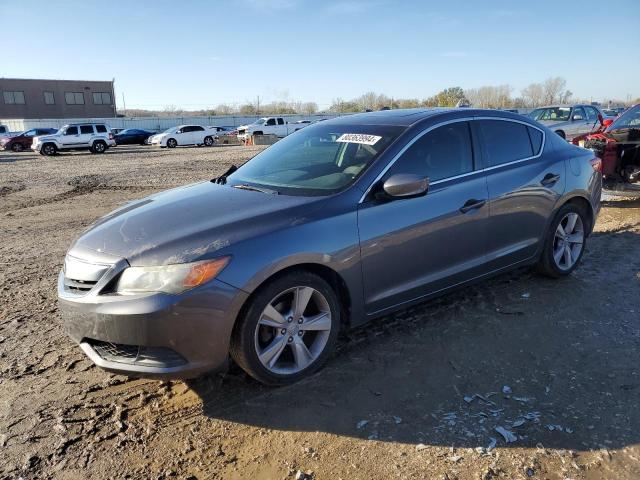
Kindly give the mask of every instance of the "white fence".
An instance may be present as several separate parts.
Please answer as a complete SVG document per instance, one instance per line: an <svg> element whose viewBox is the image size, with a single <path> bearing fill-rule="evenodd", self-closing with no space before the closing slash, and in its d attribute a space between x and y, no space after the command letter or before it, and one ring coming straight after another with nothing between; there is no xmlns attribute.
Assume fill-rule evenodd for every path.
<svg viewBox="0 0 640 480"><path fill-rule="evenodd" d="M92 118L39 119L12 119L0 120L0 124L8 126L10 131L23 131L35 128L59 128L66 124L77 123L104 123L113 128L136 128L154 131L162 131L175 126L185 124L192 124L206 126L217 126L234 127L253 122L262 116L252 115L246 116L231 115L227 116L177 117L140 117ZM286 122L294 122L300 120L314 120L327 119L339 116L339 114L316 114L314 115L271 115L285 118Z"/></svg>

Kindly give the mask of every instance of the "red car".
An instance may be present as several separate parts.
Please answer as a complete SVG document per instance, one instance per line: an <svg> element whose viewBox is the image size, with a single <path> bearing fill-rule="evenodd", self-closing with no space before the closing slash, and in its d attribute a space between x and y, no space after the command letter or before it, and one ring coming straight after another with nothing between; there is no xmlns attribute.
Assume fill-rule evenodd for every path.
<svg viewBox="0 0 640 480"><path fill-rule="evenodd" d="M24 132L15 136L0 138L0 149L11 150L15 152L19 152L30 149L34 137L39 136L52 134L57 132L57 129L43 128L36 128Z"/></svg>
<svg viewBox="0 0 640 480"><path fill-rule="evenodd" d="M603 188L607 193L628 196L640 196L640 104L628 109L615 120L606 119L600 129L590 134L579 136L573 139L573 144L593 150L602 159L603 179Z"/></svg>

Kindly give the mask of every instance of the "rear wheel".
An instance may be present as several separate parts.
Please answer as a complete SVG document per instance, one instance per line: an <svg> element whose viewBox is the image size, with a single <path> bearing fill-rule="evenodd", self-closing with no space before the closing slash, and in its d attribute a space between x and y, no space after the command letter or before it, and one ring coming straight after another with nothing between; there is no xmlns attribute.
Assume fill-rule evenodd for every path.
<svg viewBox="0 0 640 480"><path fill-rule="evenodd" d="M541 257L536 268L542 273L553 278L559 278L570 274L577 266L582 257L586 243L586 234L588 225L586 212L578 205L566 204L559 210L554 219L547 234Z"/></svg>
<svg viewBox="0 0 640 480"><path fill-rule="evenodd" d="M210 136L208 136L204 138L204 145L208 147L211 147L214 143L214 141L212 137Z"/></svg>
<svg viewBox="0 0 640 480"><path fill-rule="evenodd" d="M19 143L14 143L11 148L13 152L22 152L24 149L23 145Z"/></svg>
<svg viewBox="0 0 640 480"><path fill-rule="evenodd" d="M55 145L50 143L45 143L41 148L40 152L45 155L47 156L51 156L56 154L57 153L57 149Z"/></svg>
<svg viewBox="0 0 640 480"><path fill-rule="evenodd" d="M101 141L95 141L91 147L91 152L100 154L105 152L107 148L107 146L105 142Z"/></svg>
<svg viewBox="0 0 640 480"><path fill-rule="evenodd" d="M268 284L255 294L235 328L230 349L232 357L245 371L257 380L267 385L280 385L294 382L314 372L324 364L330 355L336 343L340 322L340 309L337 297L330 285L317 275L302 271L289 273Z"/></svg>
<svg viewBox="0 0 640 480"><path fill-rule="evenodd" d="M175 139L171 138L167 140L166 144L168 148L174 148L177 146L177 142Z"/></svg>

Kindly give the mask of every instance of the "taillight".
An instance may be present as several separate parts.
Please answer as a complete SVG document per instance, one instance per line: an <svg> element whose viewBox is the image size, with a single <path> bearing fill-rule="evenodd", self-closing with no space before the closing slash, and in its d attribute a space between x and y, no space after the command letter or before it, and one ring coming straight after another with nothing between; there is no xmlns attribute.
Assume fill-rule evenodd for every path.
<svg viewBox="0 0 640 480"><path fill-rule="evenodd" d="M114 139L114 136L112 132L110 132L109 135L109 139L112 140Z"/></svg>
<svg viewBox="0 0 640 480"><path fill-rule="evenodd" d="M602 173L603 170L602 161L600 158L596 157L592 159L591 158L590 163L591 165L594 170L594 171Z"/></svg>

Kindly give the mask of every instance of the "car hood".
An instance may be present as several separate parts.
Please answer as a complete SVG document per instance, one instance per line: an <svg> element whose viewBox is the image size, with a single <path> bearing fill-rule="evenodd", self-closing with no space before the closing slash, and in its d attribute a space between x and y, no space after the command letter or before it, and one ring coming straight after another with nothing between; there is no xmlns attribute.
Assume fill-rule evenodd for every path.
<svg viewBox="0 0 640 480"><path fill-rule="evenodd" d="M309 213L309 203L319 203L318 197L307 197L276 195L239 189L207 182L170 190L129 203L100 219L86 230L72 246L69 253L88 249L127 259L131 265L158 265L191 262L230 252L233 245L247 238L277 230L302 222Z"/></svg>
<svg viewBox="0 0 640 480"><path fill-rule="evenodd" d="M58 138L59 138L59 136L55 134L50 134L52 135L47 135L37 136L33 137L34 141L37 139L37 140L41 142L49 140L54 140Z"/></svg>

